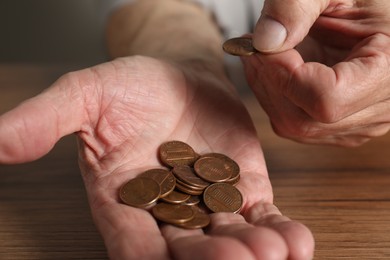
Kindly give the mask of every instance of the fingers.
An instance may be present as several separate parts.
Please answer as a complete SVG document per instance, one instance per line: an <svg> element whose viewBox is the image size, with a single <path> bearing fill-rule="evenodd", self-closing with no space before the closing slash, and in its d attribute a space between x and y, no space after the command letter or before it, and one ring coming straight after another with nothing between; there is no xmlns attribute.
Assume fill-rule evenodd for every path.
<svg viewBox="0 0 390 260"><path fill-rule="evenodd" d="M254 47L262 52L279 52L294 48L308 33L312 25L319 16L326 8L329 3L329 0L317 0L319 1L303 0L299 1L293 0L265 0L262 14L257 23L254 32Z"/></svg>
<svg viewBox="0 0 390 260"><path fill-rule="evenodd" d="M303 225L297 222L292 221L286 217L282 216L275 206L268 204L257 203L250 211L246 213L247 221L240 214L224 213L211 214L211 223L207 230L206 234L199 230L185 230L169 225L162 227L162 232L167 241L173 257L179 259L263 259L267 260L280 259L312 259L314 250L314 240L309 230ZM248 219L253 223L247 223Z"/></svg>
<svg viewBox="0 0 390 260"><path fill-rule="evenodd" d="M79 130L84 115L82 106L83 98L78 86L78 81L75 82L71 76L67 76L61 78L50 88L39 95L24 102L12 110L0 116L0 163L19 163L33 160L42 156L48 152L60 138L66 135Z"/></svg>
<svg viewBox="0 0 390 260"><path fill-rule="evenodd" d="M253 259L256 259L250 250L248 250L247 246L236 239L228 236L210 236L204 235L202 231L198 230L186 230L169 225L162 227L162 232L167 240L172 255L174 259L179 259L183 260L192 259L217 260Z"/></svg>
<svg viewBox="0 0 390 260"><path fill-rule="evenodd" d="M279 233L284 240L289 250L289 254L288 259L312 259L314 252L314 239L310 230L302 224L298 222L292 221L288 218L282 215L275 205L269 204L259 202L252 206L245 216L248 222L252 223L256 226L263 226L274 230Z"/></svg>
<svg viewBox="0 0 390 260"><path fill-rule="evenodd" d="M257 94L267 92L268 96L277 95L285 97L297 107L304 110L310 117L319 122L330 123L336 122L383 100L387 99L390 95L388 74L390 58L390 52L384 48L390 44L390 39L386 36L378 34L367 39L358 46L354 50L346 60L331 67L317 63L304 63L298 52L293 49L282 53L270 55L256 55L243 59L249 82L252 87Z"/></svg>
<svg viewBox="0 0 390 260"><path fill-rule="evenodd" d="M388 77L389 70L390 52L384 50L390 43L390 39L383 35L378 34L371 37L360 43L354 50L346 60L337 64L332 67L314 63L306 63L298 68L293 72L290 84L285 85L283 92L292 102L303 109L315 119L321 122L330 123L336 122L344 118L386 99L390 96L388 85L390 81Z"/></svg>
<svg viewBox="0 0 390 260"><path fill-rule="evenodd" d="M387 101L390 97L389 78L390 53L388 48L390 40L386 29L378 24L387 24L386 15L380 11L379 5L353 1L286 1L266 1L263 14L255 30L254 43L256 48L261 49L260 44L267 45L272 37L262 30L268 30L264 24L269 17L282 24L286 32L282 45L274 49L268 48L273 55L258 54L243 58L248 81L271 120L275 131L281 136L308 143L339 144L346 146L356 146L365 142L374 136L382 135L389 130L387 125L390 121ZM314 36L315 40L308 44L307 40L313 38L305 38L304 50L291 49L306 36L310 28L310 37ZM372 15L377 16L380 12L382 18L377 22L366 18ZM312 28L313 22L321 13L325 15L318 18ZM270 30L277 35L278 28ZM290 26L295 29L290 32ZM364 12L368 15L360 15Z"/></svg>
<svg viewBox="0 0 390 260"><path fill-rule="evenodd" d="M390 108L388 100L378 102L376 93L382 93L381 96L385 98L389 97L388 88L384 87L386 80L372 86L362 86L371 76L359 77L369 72L364 71L357 73L356 78L360 78L360 82L346 84L345 86L337 85L343 89L335 90L332 86L333 82L340 80L343 76L325 78L327 77L320 74L309 75L307 83L302 79L302 87L296 83L295 76L303 71L305 66L310 66L310 64L298 66L294 65L301 63L296 51L292 50L281 54L257 57L244 60L251 84L256 96L264 109L270 117L273 129L280 136L306 143L317 144L328 144L355 147L360 145L375 137L386 134L389 130L390 117L388 112ZM304 88L317 88L318 94L309 94ZM381 68L368 70L377 75L384 74ZM302 104L294 103L294 99L302 102L306 101L306 110ZM372 104L357 108L369 99ZM348 105L348 98L358 98L357 102L349 101L352 105ZM283 68L289 68L296 73L289 77L288 69ZM283 92L287 85L290 90L289 94ZM330 100L324 101L320 109L320 98ZM267 66L265 63L272 60ZM357 94L352 94L354 90ZM348 96L349 92L353 96ZM360 95L364 92L364 97ZM337 118L336 122L332 123Z"/></svg>
<svg viewBox="0 0 390 260"><path fill-rule="evenodd" d="M288 248L283 238L280 234L269 228L262 226L257 226L257 227L247 223L241 215L225 213L220 213L212 215L212 224L208 234L220 236L228 236L236 238L248 247L257 259L266 259L270 260L283 259L287 259L288 253Z"/></svg>

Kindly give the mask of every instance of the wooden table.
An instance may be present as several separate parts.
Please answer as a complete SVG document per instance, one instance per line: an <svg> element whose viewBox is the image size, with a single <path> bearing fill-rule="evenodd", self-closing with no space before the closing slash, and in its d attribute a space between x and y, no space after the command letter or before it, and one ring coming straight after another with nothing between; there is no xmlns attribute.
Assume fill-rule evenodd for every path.
<svg viewBox="0 0 390 260"><path fill-rule="evenodd" d="M304 145L277 137L272 131L266 117L252 96L242 97L254 119L264 151L274 189L276 205L287 215L306 224L313 231L316 241L316 259L390 259L390 135L378 138L359 148L344 148ZM77 163L76 145L74 137L64 137L47 156L35 162L10 166L0 166L0 259L107 259L105 249L101 238L93 225ZM70 66L58 66L5 64L0 66L0 113L4 112L23 100L40 92L66 71L74 68Z"/></svg>

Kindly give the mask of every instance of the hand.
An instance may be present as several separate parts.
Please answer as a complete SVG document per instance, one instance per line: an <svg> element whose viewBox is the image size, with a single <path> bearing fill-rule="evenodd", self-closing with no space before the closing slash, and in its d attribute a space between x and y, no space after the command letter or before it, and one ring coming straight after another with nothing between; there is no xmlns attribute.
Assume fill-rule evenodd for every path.
<svg viewBox="0 0 390 260"><path fill-rule="evenodd" d="M368 0L364 1L340 0L270 1L266 0L262 16L259 20L253 35L255 47L264 53L243 59L248 80L261 104L269 116L276 133L282 136L308 143L354 146L360 145L374 137L384 135L390 128L390 2L386 0L378 1Z"/></svg>
<svg viewBox="0 0 390 260"><path fill-rule="evenodd" d="M80 165L94 220L104 240L111 259L284 259L311 259L313 255L313 237L306 227L283 216L272 203L272 191L258 138L248 115L229 82L220 74L197 64L173 64L145 57L128 57L65 75L56 82L45 92L25 102L13 110L0 117L0 163L17 163L36 159L47 153L60 137L76 132L79 142ZM241 214L220 213L212 215L212 222L206 233L201 230L186 230L167 225L159 227L154 219L147 211L121 204L118 197L119 186L143 171L160 165L156 154L159 144L169 140L181 140L187 142L199 153L214 151L223 152L238 162L241 168L241 180L238 186L244 197L244 206Z"/></svg>

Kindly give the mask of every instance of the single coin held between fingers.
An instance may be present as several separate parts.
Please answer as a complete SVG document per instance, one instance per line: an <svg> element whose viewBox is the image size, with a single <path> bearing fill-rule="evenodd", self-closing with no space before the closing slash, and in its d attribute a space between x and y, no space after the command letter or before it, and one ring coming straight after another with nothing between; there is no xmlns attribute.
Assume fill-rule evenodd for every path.
<svg viewBox="0 0 390 260"><path fill-rule="evenodd" d="M227 53L236 56L249 56L257 52L258 52L253 46L252 42L252 38L246 37L235 37L237 38L233 38L229 39L223 43L223 50Z"/></svg>

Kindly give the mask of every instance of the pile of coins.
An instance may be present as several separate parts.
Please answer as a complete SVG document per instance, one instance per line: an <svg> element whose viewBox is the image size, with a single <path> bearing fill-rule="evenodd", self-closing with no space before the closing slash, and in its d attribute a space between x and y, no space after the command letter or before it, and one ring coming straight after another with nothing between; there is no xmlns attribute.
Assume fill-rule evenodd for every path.
<svg viewBox="0 0 390 260"><path fill-rule="evenodd" d="M195 152L192 147L185 143L180 141L170 141L162 144L159 148L159 160L168 168L155 168L143 172L123 185L120 189L119 196L122 202L130 206L151 210L152 215L158 220L170 224L189 229L204 228L210 223L209 213L216 212L229 212L238 213L242 207L243 201L242 195L238 189L233 186L239 182L240 176L240 170L238 164L226 155L219 153L211 153L200 155Z"/></svg>
<svg viewBox="0 0 390 260"><path fill-rule="evenodd" d="M249 56L257 52L258 52L253 46L252 42L252 38L246 37L235 37L237 38L233 38L229 39L223 43L223 50L227 53L237 56Z"/></svg>

